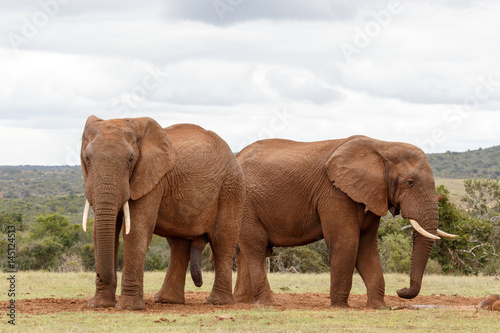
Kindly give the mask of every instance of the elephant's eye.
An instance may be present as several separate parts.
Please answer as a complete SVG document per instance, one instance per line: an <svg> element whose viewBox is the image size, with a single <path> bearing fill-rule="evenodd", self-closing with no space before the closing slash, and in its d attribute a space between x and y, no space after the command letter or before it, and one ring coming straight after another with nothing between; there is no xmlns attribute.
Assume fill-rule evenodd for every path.
<svg viewBox="0 0 500 333"><path fill-rule="evenodd" d="M129 168L133 163L133 158L130 158L128 161Z"/></svg>
<svg viewBox="0 0 500 333"><path fill-rule="evenodd" d="M408 183L408 185L411 189L414 185L414 181L413 180L409 180Z"/></svg>
<svg viewBox="0 0 500 333"><path fill-rule="evenodd" d="M90 164L90 160L88 156L85 157L85 159L88 166Z"/></svg>

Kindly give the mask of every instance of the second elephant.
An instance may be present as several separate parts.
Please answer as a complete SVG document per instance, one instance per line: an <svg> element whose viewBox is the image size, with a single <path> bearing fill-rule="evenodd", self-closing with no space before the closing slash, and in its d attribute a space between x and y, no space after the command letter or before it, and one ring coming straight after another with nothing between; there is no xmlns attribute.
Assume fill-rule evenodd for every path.
<svg viewBox="0 0 500 333"><path fill-rule="evenodd" d="M352 275L356 267L366 286L368 298L367 307L380 308L386 306L384 299L385 286L380 259L377 249L377 233L381 216L385 216L389 210L395 215L401 211L403 216L410 219L415 227L411 263L410 287L398 290L398 296L413 299L419 292L427 260L438 231L438 211L433 174L425 154L418 148L409 144L386 142L362 136L355 136L345 139L306 143L278 139L262 140L243 149L237 156L246 176L247 194L244 206L244 214L237 253L238 272L234 298L240 302L275 303L266 274L265 257L274 246L284 247L304 245L324 238L329 251L331 267L330 296L332 306L346 307L352 283Z"/></svg>

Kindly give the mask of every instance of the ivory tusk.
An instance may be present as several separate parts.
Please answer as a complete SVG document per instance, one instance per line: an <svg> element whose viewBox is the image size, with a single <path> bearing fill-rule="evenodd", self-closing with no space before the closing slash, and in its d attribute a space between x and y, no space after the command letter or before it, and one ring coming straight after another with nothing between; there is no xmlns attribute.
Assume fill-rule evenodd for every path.
<svg viewBox="0 0 500 333"><path fill-rule="evenodd" d="M429 238L437 240L438 239L440 239L441 238L430 233L421 227L416 220L410 219L409 218L410 223L414 229L422 235Z"/></svg>
<svg viewBox="0 0 500 333"><path fill-rule="evenodd" d="M440 236L447 238L457 238L458 236L459 235L451 234L447 233L439 229L437 229L437 234Z"/></svg>
<svg viewBox="0 0 500 333"><path fill-rule="evenodd" d="M87 198L85 205L83 215L82 227L85 232L86 232L87 228L87 222L89 214L90 208L90 204Z"/></svg>
<svg viewBox="0 0 500 333"><path fill-rule="evenodd" d="M125 220L125 230L126 234L129 234L130 230L130 212L128 200L124 205L123 207Z"/></svg>

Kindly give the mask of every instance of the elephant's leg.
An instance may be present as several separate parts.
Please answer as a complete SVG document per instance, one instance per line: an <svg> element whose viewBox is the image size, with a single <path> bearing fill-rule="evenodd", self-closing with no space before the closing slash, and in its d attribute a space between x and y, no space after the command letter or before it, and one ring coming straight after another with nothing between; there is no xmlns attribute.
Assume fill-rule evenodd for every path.
<svg viewBox="0 0 500 333"><path fill-rule="evenodd" d="M354 271L357 256L359 240L359 218L355 212L354 208L350 209L348 204L343 207L335 209L329 207L320 212L320 215L325 242L329 250L329 254L331 266L330 296L331 300L331 306L336 307L348 307L348 299L352 284L352 278Z"/></svg>
<svg viewBox="0 0 500 333"><path fill-rule="evenodd" d="M154 205L153 199L145 200L146 196L131 204L131 228L129 234L123 234L124 244L124 258L121 287L121 295L115 307L121 309L138 310L142 310L146 309L143 297L143 288L144 266L147 248L152 238L155 222L157 218L157 210L151 209L151 205Z"/></svg>
<svg viewBox="0 0 500 333"><path fill-rule="evenodd" d="M117 261L119 240L119 236L122 226L121 219L122 221L123 215L119 214L116 227L115 234L114 257L114 271L115 273L112 285L104 285L101 281L99 277L99 264L96 260L96 290L95 295L89 302L88 306L93 308L110 307L114 307L117 302L115 297L117 284L116 276L117 266ZM96 233L96 228L93 228L93 234L94 240L97 240ZM97 248L96 244L94 244L95 252Z"/></svg>
<svg viewBox="0 0 500 333"><path fill-rule="evenodd" d="M214 259L215 271L215 278L213 287L210 295L207 300L207 304L221 305L234 303L232 291L232 274L233 260L240 230L242 218L243 192L241 188L238 190L227 190L223 188L219 196L219 208L216 219L209 232L208 236Z"/></svg>
<svg viewBox="0 0 500 333"><path fill-rule="evenodd" d="M370 227L361 233L356 264L356 267L366 286L368 299L367 302L367 307L372 308L385 308L386 304L384 300L385 286L381 264L377 246L377 232L380 220L380 217L370 217L368 214L366 218L371 220L364 224ZM372 221L371 219L377 219L376 221Z"/></svg>
<svg viewBox="0 0 500 333"><path fill-rule="evenodd" d="M266 256L269 240L268 234L253 212L253 211L245 209L244 217L239 240L240 256L245 263L248 271L250 279L244 279L242 274L242 282L244 282L244 291L252 290L252 295L237 296L241 299L248 300L252 299L255 304L276 304L273 293L271 289L267 277L266 262Z"/></svg>
<svg viewBox="0 0 500 333"><path fill-rule="evenodd" d="M254 300L252 286L249 269L245 259L244 259L238 246L236 251L237 269L237 277L235 286L234 290L234 294L235 302L242 303L253 303Z"/></svg>
<svg viewBox="0 0 500 333"><path fill-rule="evenodd" d="M154 298L154 302L161 303L184 304L185 300L184 290L186 277L186 271L190 257L191 241L186 239L173 237L167 237L170 248L170 262L168 266L166 276L163 285Z"/></svg>

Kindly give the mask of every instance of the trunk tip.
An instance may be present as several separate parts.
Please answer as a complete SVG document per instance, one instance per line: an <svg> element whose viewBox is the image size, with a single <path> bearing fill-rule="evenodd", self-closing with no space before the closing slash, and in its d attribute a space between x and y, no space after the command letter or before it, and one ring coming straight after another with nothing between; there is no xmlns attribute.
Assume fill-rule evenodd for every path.
<svg viewBox="0 0 500 333"><path fill-rule="evenodd" d="M404 288L397 290L397 293L400 298L411 299L415 298L419 293L420 289L420 287L418 286L416 287Z"/></svg>

